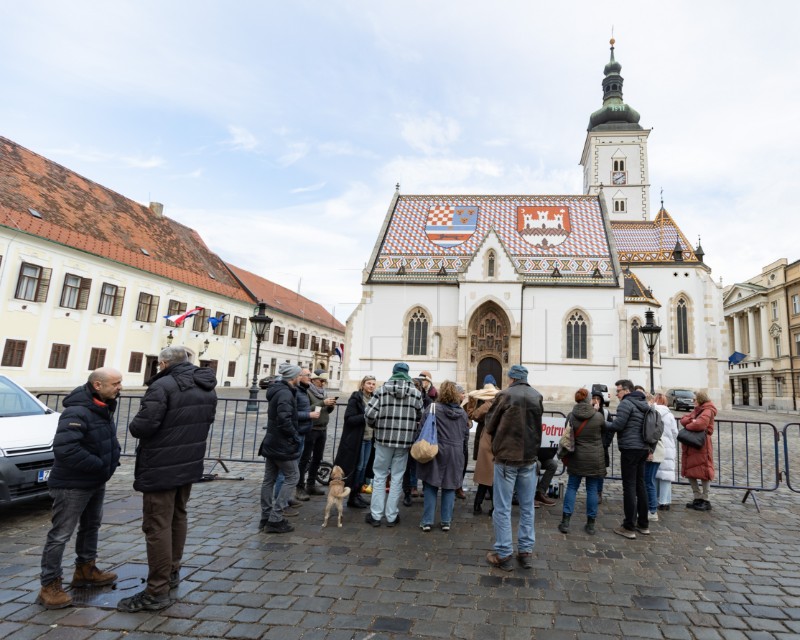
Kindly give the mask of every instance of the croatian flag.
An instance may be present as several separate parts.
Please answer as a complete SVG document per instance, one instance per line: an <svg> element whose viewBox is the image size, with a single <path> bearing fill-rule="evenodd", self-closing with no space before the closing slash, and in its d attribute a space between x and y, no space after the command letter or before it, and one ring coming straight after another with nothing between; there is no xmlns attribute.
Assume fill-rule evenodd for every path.
<svg viewBox="0 0 800 640"><path fill-rule="evenodd" d="M344 348L344 344L340 342L340 345L336 346L335 345L334 351L335 355L337 355L340 359L340 361L343 361Z"/></svg>
<svg viewBox="0 0 800 640"><path fill-rule="evenodd" d="M162 316L166 319L172 322L177 326L181 326L183 322L187 319L192 317L203 311L204 307L196 307L192 309L181 314L177 314L169 316Z"/></svg>

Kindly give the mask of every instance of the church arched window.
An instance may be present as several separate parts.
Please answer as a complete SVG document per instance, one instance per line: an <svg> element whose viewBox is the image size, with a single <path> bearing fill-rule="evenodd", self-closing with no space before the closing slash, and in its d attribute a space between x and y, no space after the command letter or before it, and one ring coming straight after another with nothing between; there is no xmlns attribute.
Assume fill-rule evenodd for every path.
<svg viewBox="0 0 800 640"><path fill-rule="evenodd" d="M425 312L421 309L417 308L412 313L408 321L407 355L427 355L428 327L428 320Z"/></svg>
<svg viewBox="0 0 800 640"><path fill-rule="evenodd" d="M676 324L677 352L680 354L687 354L690 352L689 345L688 317L688 306L686 298L682 296L677 300L676 313Z"/></svg>
<svg viewBox="0 0 800 640"><path fill-rule="evenodd" d="M640 331L639 333L640 324L638 320L634 319L631 324L631 361L638 361L641 359L640 354Z"/></svg>
<svg viewBox="0 0 800 640"><path fill-rule="evenodd" d="M493 251L489 251L487 258L487 277L491 278L495 277L495 254Z"/></svg>
<svg viewBox="0 0 800 640"><path fill-rule="evenodd" d="M587 359L588 348L587 347L587 324L582 312L576 311L569 316L566 327L566 335L567 339L566 352L566 358L571 359Z"/></svg>

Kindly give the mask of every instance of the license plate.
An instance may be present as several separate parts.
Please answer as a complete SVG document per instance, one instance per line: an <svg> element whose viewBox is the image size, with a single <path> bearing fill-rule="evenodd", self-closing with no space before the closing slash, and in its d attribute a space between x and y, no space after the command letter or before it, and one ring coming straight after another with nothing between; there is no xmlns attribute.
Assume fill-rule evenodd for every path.
<svg viewBox="0 0 800 640"><path fill-rule="evenodd" d="M37 482L42 483L40 482L45 482L48 480L51 470L52 469L43 469L38 472Z"/></svg>

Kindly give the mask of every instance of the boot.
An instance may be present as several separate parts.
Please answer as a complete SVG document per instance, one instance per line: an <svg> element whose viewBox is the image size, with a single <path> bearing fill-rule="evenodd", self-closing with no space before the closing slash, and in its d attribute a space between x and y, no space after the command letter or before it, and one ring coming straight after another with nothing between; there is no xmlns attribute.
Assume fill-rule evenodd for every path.
<svg viewBox="0 0 800 640"><path fill-rule="evenodd" d="M479 491L476 495L473 506L473 514L477 515L482 513L482 501L483 496L482 496Z"/></svg>
<svg viewBox="0 0 800 640"><path fill-rule="evenodd" d="M46 585L42 586L36 601L47 609L58 609L68 607L72 605L72 597L62 589L62 579L59 577Z"/></svg>
<svg viewBox="0 0 800 640"><path fill-rule="evenodd" d="M686 508L692 509L696 509L704 503L704 501L703 500L699 498L695 498L692 503L686 503Z"/></svg>
<svg viewBox="0 0 800 640"><path fill-rule="evenodd" d="M320 496L325 495L325 492L317 487L316 484L308 483L306 491L309 496Z"/></svg>
<svg viewBox="0 0 800 640"><path fill-rule="evenodd" d="M562 514L562 519L558 527L559 531L565 534L569 532L569 528L571 516L572 515Z"/></svg>
<svg viewBox="0 0 800 640"><path fill-rule="evenodd" d="M117 579L117 574L112 572L104 572L97 568L95 564L95 560L81 564L76 564L71 586L74 587L95 587L113 584Z"/></svg>
<svg viewBox="0 0 800 640"><path fill-rule="evenodd" d="M296 500L301 501L307 501L310 499L304 487L302 486L298 486L295 492L295 496Z"/></svg>
<svg viewBox="0 0 800 640"><path fill-rule="evenodd" d="M587 522L584 528L585 532L590 535L595 535L596 532L595 527L595 518L587 518Z"/></svg>

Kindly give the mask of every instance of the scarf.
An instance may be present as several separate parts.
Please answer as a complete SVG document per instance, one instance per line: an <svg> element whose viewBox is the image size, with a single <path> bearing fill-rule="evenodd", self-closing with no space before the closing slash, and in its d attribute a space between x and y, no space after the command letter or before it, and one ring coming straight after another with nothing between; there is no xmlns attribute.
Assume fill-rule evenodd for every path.
<svg viewBox="0 0 800 640"><path fill-rule="evenodd" d="M326 396L324 388L320 388L313 384L310 384L307 391L319 400L324 400Z"/></svg>
<svg viewBox="0 0 800 640"><path fill-rule="evenodd" d="M499 391L495 386L489 383L485 385L482 389L473 391L468 394L468 398L473 398L477 400L488 400L492 399L496 396Z"/></svg>

